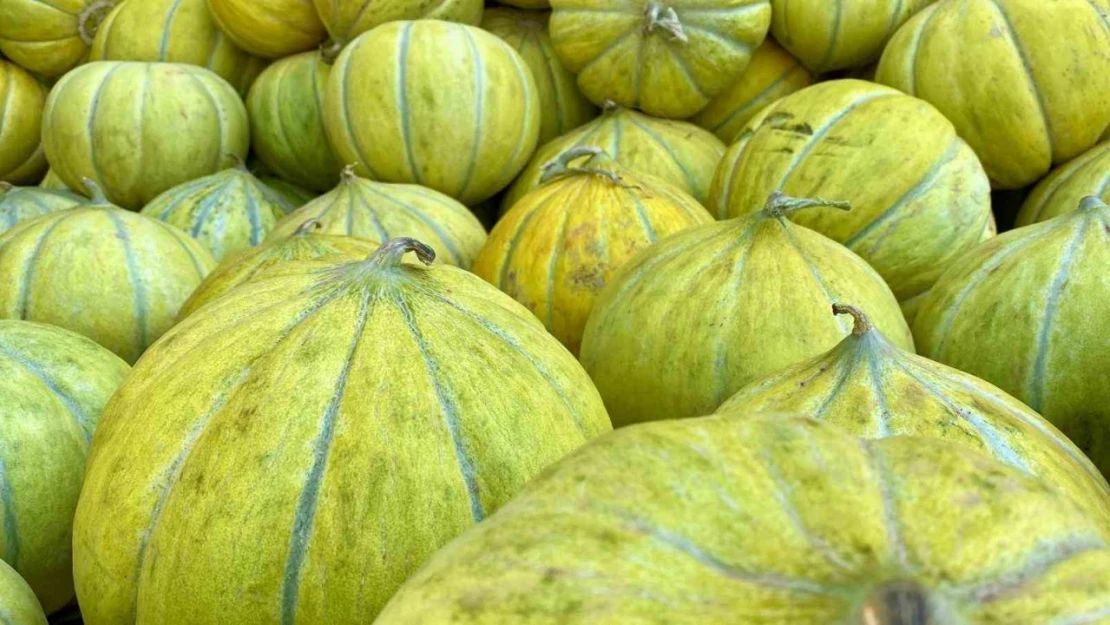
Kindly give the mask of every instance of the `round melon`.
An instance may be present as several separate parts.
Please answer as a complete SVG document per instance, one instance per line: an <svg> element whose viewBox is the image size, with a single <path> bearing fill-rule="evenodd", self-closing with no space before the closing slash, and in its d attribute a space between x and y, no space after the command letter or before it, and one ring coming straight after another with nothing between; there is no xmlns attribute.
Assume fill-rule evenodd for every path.
<svg viewBox="0 0 1110 625"><path fill-rule="evenodd" d="M320 196L318 193L304 188L278 177L270 175L257 175L258 179L273 191L280 195L284 200L295 208L299 208Z"/></svg>
<svg viewBox="0 0 1110 625"><path fill-rule="evenodd" d="M32 187L16 187L0 181L0 233L7 231L20 222L53 212L72 208L87 202L85 198L71 192Z"/></svg>
<svg viewBox="0 0 1110 625"><path fill-rule="evenodd" d="M687 118L699 112L716 96L736 81L747 67L755 50L765 40L771 20L770 0L551 0L552 10L550 33L555 49L565 66L577 75L578 84L588 98L598 105L611 101L619 105L639 109L650 115L674 119Z"/></svg>
<svg viewBox="0 0 1110 625"><path fill-rule="evenodd" d="M952 441L976 449L1052 485L1074 500L1110 536L1110 487L1094 465L1069 439L1037 413L998 388L975 377L899 348L872 326L865 313L849 305L834 305L833 312L854 317L854 331L828 352L745 386L719 408L718 414L741 412L794 413L826 421L856 436L878 439L900 436L922 436Z"/></svg>
<svg viewBox="0 0 1110 625"><path fill-rule="evenodd" d="M1106 275L1110 260L1110 208L1095 196L1083 199L1079 209L1039 224L1015 229L985 243L955 262L931 291L912 326L921 354L991 382L1018 398L1051 421L1084 450L1104 473L1110 472L1110 437L1106 435L1110 414L1110 389L1105 382L1105 372L1110 370L1110 316L1100 313L1110 306L1110 283Z"/></svg>
<svg viewBox="0 0 1110 625"><path fill-rule="evenodd" d="M1104 623L1110 596L1110 551L1098 525L1062 494L1016 469L952 443L911 436L864 442L829 424L797 417L747 415L666 421L620 430L600 438L554 466L503 509L444 548L398 592L376 622L380 625L477 625L575 623L602 625L949 625Z"/></svg>
<svg viewBox="0 0 1110 625"><path fill-rule="evenodd" d="M4 510L4 521L0 526L0 558L25 578L47 614L58 611L73 599L71 528L83 477L88 449L102 408L129 371L128 365L115 355L86 338L54 326L23 321L5 320L0 321L0 387L4 400L0 405L0 497ZM11 607L0 593L0 614Z"/></svg>
<svg viewBox="0 0 1110 625"><path fill-rule="evenodd" d="M276 240L290 235L309 219L319 220L321 234L345 235L379 241L400 237L412 237L426 242L437 250L437 260L468 269L486 241L486 230L470 210L444 194L416 185L380 183L360 178L354 174L352 168L346 168L342 173L340 184L333 190L310 202L281 220L270 233L270 240Z"/></svg>
<svg viewBox="0 0 1110 625"><path fill-rule="evenodd" d="M366 258L380 246L380 242L349 236L320 234L315 231L321 224L315 219L307 221L290 235L229 255L208 275L181 307L178 319L183 319L211 301L218 299L239 286L253 282L265 277L274 268L296 261L311 260L348 261Z"/></svg>
<svg viewBox="0 0 1110 625"><path fill-rule="evenodd" d="M313 5L313 0L206 0L210 14L218 27L241 49L251 54L268 59L276 59L313 49L327 39L327 33Z"/></svg>
<svg viewBox="0 0 1110 625"><path fill-rule="evenodd" d="M1016 218L1016 225L1020 227L1048 220L1076 209L1084 196L1095 196L1110 202L1110 142L1100 144L1069 162L1057 168L1048 176L1038 183L1021 206Z"/></svg>
<svg viewBox="0 0 1110 625"><path fill-rule="evenodd" d="M343 46L361 34L387 22L406 20L430 19L476 25L482 20L484 0L313 0L317 11L332 40Z"/></svg>
<svg viewBox="0 0 1110 625"><path fill-rule="evenodd" d="M443 192L468 205L481 202L507 186L526 164L536 147L540 122L540 102L535 80L520 54L498 37L472 26L432 20L391 22L362 35L342 50L329 79L326 103L325 128L338 157L344 163L356 163L358 174L386 182L415 183Z"/></svg>
<svg viewBox="0 0 1110 625"><path fill-rule="evenodd" d="M246 101L251 131L251 147L258 159L277 175L310 189L325 191L337 185L341 167L329 145L324 125L325 93L331 65L324 60L320 52L307 52L276 61L261 74L251 89Z"/></svg>
<svg viewBox="0 0 1110 625"><path fill-rule="evenodd" d="M47 170L45 175L38 186L45 189L64 191L70 191L70 189L62 179L51 168Z"/></svg>
<svg viewBox="0 0 1110 625"><path fill-rule="evenodd" d="M204 246L176 228L110 204L98 192L88 205L51 213L19 223L0 237L0 318L35 321L63 327L93 340L133 364L150 344L172 326L180 306L216 263Z"/></svg>
<svg viewBox="0 0 1110 625"><path fill-rule="evenodd" d="M816 74L862 67L878 60L886 43L898 28L915 14L937 0L772 0L773 14L771 33L780 44Z"/></svg>
<svg viewBox="0 0 1110 625"><path fill-rule="evenodd" d="M36 79L24 70L10 62L0 59L0 181L15 184L30 184L42 177L48 167L41 146L41 127L47 91ZM4 5L0 3L0 17Z"/></svg>
<svg viewBox="0 0 1110 625"><path fill-rule="evenodd" d="M1034 182L1048 172L1054 163L1064 163L1093 146L1110 125L1110 29L1106 24L1110 5L1105 0L941 0L918 13L897 31L882 55L875 80L928 101L947 117L979 156L995 187L1014 190Z"/></svg>
<svg viewBox="0 0 1110 625"><path fill-rule="evenodd" d="M691 123L654 118L630 109L611 106L605 109L600 117L540 147L525 169L509 189L501 203L505 211L539 185L543 166L571 147L595 147L603 149L619 165L640 173L655 176L680 188L703 204L707 203L714 173L726 149L725 145L711 133Z"/></svg>
<svg viewBox="0 0 1110 625"><path fill-rule="evenodd" d="M990 183L973 150L957 134L955 128L932 105L889 88L858 80L846 79L817 84L777 101L751 120L719 165L712 191L711 207L720 217L740 215L759 208L761 200L774 191L802 197L824 197L849 201L854 210L847 212L823 209L798 213L793 219L847 246L870 263L882 275L901 302L928 290L948 265L975 246L991 217Z"/></svg>
<svg viewBox="0 0 1110 625"><path fill-rule="evenodd" d="M904 316L911 328L919 311L921 306L928 297L929 291L927 290L911 298L903 300L900 303ZM998 235L998 231L996 219L992 211L991 217L980 238L978 243L982 243Z"/></svg>
<svg viewBox="0 0 1110 625"><path fill-rule="evenodd" d="M270 189L241 165L175 187L158 196L143 208L142 214L170 224L184 231L205 245L217 260L241 249L259 245L278 221L296 209L281 196Z"/></svg>
<svg viewBox="0 0 1110 625"><path fill-rule="evenodd" d="M471 273L441 264L425 267L400 262L409 249L429 264L433 250L408 238L388 241L368 259L341 264L318 261L290 262L281 272L235 290L182 321L150 350L106 407L96 436L75 524L75 575L81 607L89 623L319 623L361 625L371 621L397 587L441 545L501 507L537 472L611 427L599 397L579 364L527 310Z"/></svg>
<svg viewBox="0 0 1110 625"><path fill-rule="evenodd" d="M503 39L518 51L530 69L537 83L541 118L539 143L544 144L585 124L596 117L599 111L581 92L577 86L574 75L563 66L554 51L548 31L550 13L503 8L486 9L480 27Z"/></svg>
<svg viewBox="0 0 1110 625"><path fill-rule="evenodd" d="M106 18L100 28L90 50L90 60L170 62L191 64L207 68L226 80L241 94L246 94L252 83L267 64L264 60L250 55L239 48L217 28L209 13L205 0L139 0L132 2L124 0Z"/></svg>
<svg viewBox="0 0 1110 625"><path fill-rule="evenodd" d="M756 115L773 102L813 84L814 80L810 74L796 59L768 38L754 53L751 62L739 79L713 99L702 111L692 118L692 122L714 133L723 141L730 143L734 141L750 119Z"/></svg>
<svg viewBox="0 0 1110 625"><path fill-rule="evenodd" d="M87 60L89 49L101 23L119 0L2 0L0 4L0 52L10 60L32 72L50 78L61 76Z"/></svg>
<svg viewBox="0 0 1110 625"><path fill-rule="evenodd" d="M48 621L37 598L25 580L7 564L0 560L0 602L3 606L6 622L10 625L48 625Z"/></svg>
<svg viewBox="0 0 1110 625"><path fill-rule="evenodd" d="M525 196L497 223L474 263L473 271L527 307L573 354L579 351L584 326L599 292L634 254L674 232L713 221L712 216L688 194L660 180L628 171L615 164L599 148L579 148L569 151L548 165L543 186Z"/></svg>
<svg viewBox="0 0 1110 625"><path fill-rule="evenodd" d="M57 175L71 188L82 189L84 177L93 180L103 191L109 201L128 209L137 210L166 190L183 183L224 169L245 158L250 137L245 108L234 88L209 70L188 64L116 61L102 61L86 64L65 75L52 90L46 104L42 134L46 156Z"/></svg>
<svg viewBox="0 0 1110 625"><path fill-rule="evenodd" d="M615 274L596 301L584 330L580 359L598 387L615 425L709 414L745 384L832 349L852 329L851 321L827 314L832 302L855 301L870 311L875 322L900 348L913 349L911 334L890 289L870 266L848 249L814 231L791 223L786 216L797 210L813 210L824 202L789 198L775 193L761 210L738 218L694 227L672 235L638 253Z"/></svg>

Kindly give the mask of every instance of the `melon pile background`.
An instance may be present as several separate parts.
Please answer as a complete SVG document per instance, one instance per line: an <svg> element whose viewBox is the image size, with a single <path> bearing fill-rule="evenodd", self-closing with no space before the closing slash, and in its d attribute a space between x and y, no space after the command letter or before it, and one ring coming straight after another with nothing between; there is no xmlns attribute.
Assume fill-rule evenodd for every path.
<svg viewBox="0 0 1110 625"><path fill-rule="evenodd" d="M179 624L865 625L1110 624L1110 188L1110 1L1094 0L0 0L0 624L174 625Z"/></svg>

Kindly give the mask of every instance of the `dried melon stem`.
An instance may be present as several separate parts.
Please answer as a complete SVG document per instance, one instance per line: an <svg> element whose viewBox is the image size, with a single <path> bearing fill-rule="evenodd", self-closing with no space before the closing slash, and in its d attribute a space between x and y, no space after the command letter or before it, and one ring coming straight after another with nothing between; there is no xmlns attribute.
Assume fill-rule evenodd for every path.
<svg viewBox="0 0 1110 625"><path fill-rule="evenodd" d="M873 326L866 315L859 309L851 305L837 304L832 304L832 310L835 315L847 314L853 316L854 324L852 334L856 336L863 336L872 330Z"/></svg>
<svg viewBox="0 0 1110 625"><path fill-rule="evenodd" d="M344 183L350 184L356 181L358 177L355 173L356 163L348 163L341 171L341 182Z"/></svg>
<svg viewBox="0 0 1110 625"><path fill-rule="evenodd" d="M934 607L927 591L917 583L908 581L896 581L882 584L877 587L866 597L860 611L859 625L932 625L936 622L934 618Z"/></svg>
<svg viewBox="0 0 1110 625"><path fill-rule="evenodd" d="M606 178L615 184L623 186L621 179L613 169L613 162L607 152L597 146L577 146L564 151L541 167L540 185L545 184L556 178L571 174L594 175ZM570 163L581 158L587 159L580 166L572 166Z"/></svg>
<svg viewBox="0 0 1110 625"><path fill-rule="evenodd" d="M834 208L842 210L851 210L850 202L844 201L827 200L822 198L796 198L788 196L781 192L775 191L769 197L764 209L765 213L771 216L781 218L799 210L814 207L821 207Z"/></svg>
<svg viewBox="0 0 1110 625"><path fill-rule="evenodd" d="M110 0L96 0L90 4L78 14L78 33L83 42L88 46L91 46L102 22L108 14L113 10L115 3Z"/></svg>
<svg viewBox="0 0 1110 625"><path fill-rule="evenodd" d="M646 6L644 32L649 35L657 29L665 30L671 34L672 39L684 43L688 42L688 38L680 21L677 13L673 7L665 6L659 2L649 2Z"/></svg>
<svg viewBox="0 0 1110 625"><path fill-rule="evenodd" d="M322 228L323 223L317 219L313 218L307 220L298 226L290 236L296 237L297 236L303 236L321 228Z"/></svg>
<svg viewBox="0 0 1110 625"><path fill-rule="evenodd" d="M329 40L320 45L319 51L322 61L327 65L333 65L338 56L344 47L344 44L340 41L329 39Z"/></svg>
<svg viewBox="0 0 1110 625"><path fill-rule="evenodd" d="M429 246L415 239L407 237L400 237L391 239L383 244L370 256L366 262L373 266L396 267L400 266L404 255L409 252L414 252L420 261L426 265L431 265L436 257L435 251Z"/></svg>

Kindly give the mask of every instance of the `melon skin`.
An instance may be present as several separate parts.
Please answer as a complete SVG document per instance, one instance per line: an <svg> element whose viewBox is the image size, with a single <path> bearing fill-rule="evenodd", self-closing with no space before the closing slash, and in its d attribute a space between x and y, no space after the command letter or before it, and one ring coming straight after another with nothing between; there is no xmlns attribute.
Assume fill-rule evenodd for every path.
<svg viewBox="0 0 1110 625"><path fill-rule="evenodd" d="M328 31L332 40L344 45L363 33L385 23L394 21L428 19L462 23L477 26L483 17L484 0L436 0L429 2L422 0L313 0L318 14Z"/></svg>
<svg viewBox="0 0 1110 625"><path fill-rule="evenodd" d="M325 123L328 136L341 163L355 163L357 175L380 181L422 185L450 196L469 206L480 203L505 188L523 168L536 148L540 126L539 96L534 78L521 56L501 39L477 27L434 20L390 22L361 35L344 48L336 61L328 83Z"/></svg>
<svg viewBox="0 0 1110 625"><path fill-rule="evenodd" d="M827 625L831 623L911 623L904 614L908 604L930 614L936 622L987 625L999 623L1103 622L1110 600L1110 550L1096 523L1058 492L1030 476L959 445L915 436L863 442L832 425L798 417L751 414L672 420L624 428L596 440L548 470L500 512L446 546L397 593L376 622L382 625L537 625L553 623L616 625Z"/></svg>
<svg viewBox="0 0 1110 625"><path fill-rule="evenodd" d="M47 614L57 612L73 599L71 528L84 473L87 451L103 406L129 371L127 363L83 336L52 326L24 321L2 320L0 324L0 368L4 401L0 413L0 496L5 512L5 521L0 527L0 558L23 577ZM4 590L4 581L0 580L0 598L5 616L11 613L13 597Z"/></svg>
<svg viewBox="0 0 1110 625"><path fill-rule="evenodd" d="M25 581L7 564L0 560L0 596L4 601L5 616L11 625L48 625L48 621L35 595Z"/></svg>
<svg viewBox="0 0 1110 625"><path fill-rule="evenodd" d="M319 196L315 191L310 190L278 177L270 175L259 175L258 178L269 188L283 197L286 202L298 209Z"/></svg>
<svg viewBox="0 0 1110 625"><path fill-rule="evenodd" d="M0 183L0 233L7 231L20 222L53 212L71 208L87 203L87 199L71 192L33 187L13 187Z"/></svg>
<svg viewBox="0 0 1110 625"><path fill-rule="evenodd" d="M1048 3L1035 0L939 0L910 19L892 37L881 58L874 80L930 102L947 117L979 156L995 189L1018 189L1039 180L1055 164L1065 163L1095 145L1110 125L1110 34L1105 22L1110 6L1105 0L1060 0Z"/></svg>
<svg viewBox="0 0 1110 625"><path fill-rule="evenodd" d="M359 624L369 622L397 588L437 548L498 508L547 465L611 428L599 397L578 362L520 305L470 273L447 265L419 266L403 263L396 245L371 259L348 263L302 260L207 305L176 326L146 355L103 412L75 522L75 579L87 623L312 623Z"/></svg>
<svg viewBox="0 0 1110 625"><path fill-rule="evenodd" d="M48 166L41 146L41 124L48 91L32 75L13 63L0 59L0 121L0 177L0 182L15 184L32 184L43 176Z"/></svg>
<svg viewBox="0 0 1110 625"><path fill-rule="evenodd" d="M1098 196L1104 201L1110 201L1110 143L1104 142L1055 169L1035 186L1019 209L1015 226L1020 227L1046 221L1076 209L1085 196Z"/></svg>
<svg viewBox="0 0 1110 625"><path fill-rule="evenodd" d="M49 79L59 77L88 60L89 49L97 33L98 28L118 0L69 0L52 3L39 0L5 0L0 6L0 53L29 71Z"/></svg>
<svg viewBox="0 0 1110 625"><path fill-rule="evenodd" d="M219 29L244 51L266 59L277 59L313 49L327 39L327 33L313 5L313 0L206 0L209 13Z"/></svg>
<svg viewBox="0 0 1110 625"><path fill-rule="evenodd" d="M65 75L52 89L46 103L42 133L45 154L55 173L72 189L84 189L84 177L96 183L113 204L136 211L163 192L179 184L217 172L245 159L250 138L245 106L231 85L207 69L187 64L116 61L90 62Z"/></svg>
<svg viewBox="0 0 1110 625"><path fill-rule="evenodd" d="M52 168L49 168L38 186L43 189L63 191L71 191L70 187L54 172Z"/></svg>

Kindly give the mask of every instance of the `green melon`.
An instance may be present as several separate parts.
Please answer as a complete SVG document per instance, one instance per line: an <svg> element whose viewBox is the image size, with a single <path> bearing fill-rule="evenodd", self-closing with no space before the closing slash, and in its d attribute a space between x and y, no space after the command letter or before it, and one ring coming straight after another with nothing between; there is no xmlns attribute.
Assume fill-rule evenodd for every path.
<svg viewBox="0 0 1110 625"><path fill-rule="evenodd" d="M51 212L68 209L86 203L87 199L68 191L62 191L33 187L16 187L0 181L0 233L7 231L20 222Z"/></svg>
<svg viewBox="0 0 1110 625"><path fill-rule="evenodd" d="M4 562L0 560L0 605L2 605L6 624L11 625L48 625L47 619L33 592L19 574Z"/></svg>

